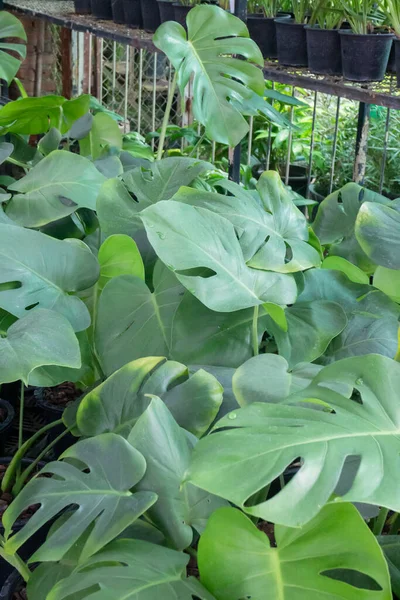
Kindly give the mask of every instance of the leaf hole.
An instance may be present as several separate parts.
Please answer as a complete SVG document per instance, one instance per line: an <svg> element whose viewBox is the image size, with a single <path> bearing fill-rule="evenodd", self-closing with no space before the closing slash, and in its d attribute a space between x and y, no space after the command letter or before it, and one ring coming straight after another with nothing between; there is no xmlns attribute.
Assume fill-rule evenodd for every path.
<svg viewBox="0 0 400 600"><path fill-rule="evenodd" d="M196 267L188 269L175 271L176 273L177 274L190 277L200 277L204 279L207 279L216 276L217 274L215 271L206 267Z"/></svg>
<svg viewBox="0 0 400 600"><path fill-rule="evenodd" d="M19 281L12 281L8 282L0 283L0 292L2 291L6 291L16 289L18 289L22 287L22 283Z"/></svg>
<svg viewBox="0 0 400 600"><path fill-rule="evenodd" d="M128 192L130 196L134 202L139 203L139 201L137 195L133 192L129 190L128 191Z"/></svg>
<svg viewBox="0 0 400 600"><path fill-rule="evenodd" d="M25 307L26 312L31 310L39 305L39 302L35 302L37 303L34 303Z"/></svg>
<svg viewBox="0 0 400 600"><path fill-rule="evenodd" d="M74 201L67 197L59 194L58 199L62 205L63 204L64 206L71 207L78 206L78 204L74 202Z"/></svg>
<svg viewBox="0 0 400 600"><path fill-rule="evenodd" d="M293 253L291 247L285 242L286 251L285 256L285 264L289 263L293 258Z"/></svg>
<svg viewBox="0 0 400 600"><path fill-rule="evenodd" d="M355 588L376 591L382 591L382 588L375 579L364 573L355 570L342 568L338 568L336 569L331 569L321 572L320 574L331 579L343 582L348 584Z"/></svg>

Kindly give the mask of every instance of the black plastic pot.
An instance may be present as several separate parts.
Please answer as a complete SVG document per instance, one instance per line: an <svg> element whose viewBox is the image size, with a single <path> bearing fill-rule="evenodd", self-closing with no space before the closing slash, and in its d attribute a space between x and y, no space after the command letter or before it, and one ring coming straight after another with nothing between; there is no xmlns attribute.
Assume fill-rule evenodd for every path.
<svg viewBox="0 0 400 600"><path fill-rule="evenodd" d="M250 14L247 18L247 26L251 37L258 45L262 53L264 58L277 58L277 48L276 33L275 18L268 18L255 14ZM279 18L284 18L289 19L291 15L280 15Z"/></svg>
<svg viewBox="0 0 400 600"><path fill-rule="evenodd" d="M0 590L0 600L12 600L15 593L19 591L24 584L22 576L18 572L18 571L10 567L7 577L4 581L2 586ZM3 573L0 574L3 575Z"/></svg>
<svg viewBox="0 0 400 600"><path fill-rule="evenodd" d="M74 5L75 13L80 14L91 14L91 0L74 0Z"/></svg>
<svg viewBox="0 0 400 600"><path fill-rule="evenodd" d="M300 165L290 165L289 170L289 175L288 184L292 189L295 193L296 192L304 197L306 195L308 180L308 168L304 166ZM286 177L282 176L282 181Z"/></svg>
<svg viewBox="0 0 400 600"><path fill-rule="evenodd" d="M175 15L174 8L172 0L158 0L161 24L162 23L169 21L173 21L175 19Z"/></svg>
<svg viewBox="0 0 400 600"><path fill-rule="evenodd" d="M388 63L389 56L393 39L393 34L355 34L351 31L345 30L340 30L343 73L345 79L352 81L364 82L375 81L380 81L384 78Z"/></svg>
<svg viewBox="0 0 400 600"><path fill-rule="evenodd" d="M6 416L4 420L0 424L0 453L3 454L4 450L7 439L8 439L15 413L14 409L10 403L6 400L0 399L0 408L6 410Z"/></svg>
<svg viewBox="0 0 400 600"><path fill-rule="evenodd" d="M306 25L305 29L306 31L308 62L308 66L311 71L316 74L338 75L342 74L341 44L338 30L322 29L318 26L311 27Z"/></svg>
<svg viewBox="0 0 400 600"><path fill-rule="evenodd" d="M112 12L111 4L111 0L91 0L91 7L93 16L99 19L106 20L112 20L113 17Z"/></svg>
<svg viewBox="0 0 400 600"><path fill-rule="evenodd" d="M111 5L112 11L113 21L118 24L125 24L125 17L123 4L123 0L111 0Z"/></svg>
<svg viewBox="0 0 400 600"><path fill-rule="evenodd" d="M186 28L186 19L187 15L189 12L193 7L194 6L188 6L177 3L173 3L174 9L174 20L180 24L185 28Z"/></svg>
<svg viewBox="0 0 400 600"><path fill-rule="evenodd" d="M125 18L125 24L130 25L128 26L134 27L141 28L143 25L141 5L141 0L123 0L123 6Z"/></svg>
<svg viewBox="0 0 400 600"><path fill-rule="evenodd" d="M288 66L308 66L307 46L306 33L304 24L295 23L293 19L281 18L275 19L277 46L277 50L278 60L280 64Z"/></svg>
<svg viewBox="0 0 400 600"><path fill-rule="evenodd" d="M42 415L47 423L52 423L62 418L64 407L52 404L45 399L44 394L44 388L37 388L35 391L35 398L37 407L39 407ZM68 432L61 440L54 445L52 449L55 456L57 458L72 445L77 442L77 438ZM65 431L64 425L57 425L48 431L47 436L47 444L51 443L54 440L62 433Z"/></svg>
<svg viewBox="0 0 400 600"><path fill-rule="evenodd" d="M393 43L395 50L395 62L397 78L397 87L400 87L400 39L394 38Z"/></svg>
<svg viewBox="0 0 400 600"><path fill-rule="evenodd" d="M394 40L392 44L391 50L389 56L387 68L387 72L392 73L396 73L396 66L395 49L395 45Z"/></svg>
<svg viewBox="0 0 400 600"><path fill-rule="evenodd" d="M160 26L161 22L160 16L159 7L157 0L141 0L141 7L143 23L143 27L146 31L153 32Z"/></svg>
<svg viewBox="0 0 400 600"><path fill-rule="evenodd" d="M18 551L18 553L23 560L28 560L45 540L54 518L53 520L41 528L24 543ZM4 583L13 571L13 569L10 564L0 557L0 586ZM12 531L15 532L20 531L27 521L26 519L17 519L17 521L13 524ZM8 465L12 459L11 457L0 457L0 464L4 465ZM24 469L32 463L32 459L24 458L22 460L22 468ZM4 529L0 519L0 535L4 535ZM4 585L0 594L0 600L4 598L12 598L12 596L2 596ZM39 468L43 468L46 463L41 461L38 466ZM14 587L13 592L16 591Z"/></svg>

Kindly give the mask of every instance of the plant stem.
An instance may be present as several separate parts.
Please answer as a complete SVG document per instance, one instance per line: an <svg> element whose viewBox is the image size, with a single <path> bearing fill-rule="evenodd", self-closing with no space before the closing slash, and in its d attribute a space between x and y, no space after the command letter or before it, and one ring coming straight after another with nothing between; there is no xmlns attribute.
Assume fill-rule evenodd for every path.
<svg viewBox="0 0 400 600"><path fill-rule="evenodd" d="M256 356L259 354L258 331L258 325L259 307L257 304L254 308L253 316L252 329L252 339L253 355Z"/></svg>
<svg viewBox="0 0 400 600"><path fill-rule="evenodd" d="M17 479L15 484L13 488L13 495L16 496L21 490L26 480L42 459L66 434L70 432L71 427L69 427L56 437L35 459L22 473Z"/></svg>
<svg viewBox="0 0 400 600"><path fill-rule="evenodd" d="M178 73L176 69L173 78L168 96L166 108L163 119L161 131L158 145L157 156L157 161L162 159L164 143L171 110L176 88Z"/></svg>
<svg viewBox="0 0 400 600"><path fill-rule="evenodd" d="M389 534L390 535L397 535L400 528L400 513L395 513L393 516L394 518L390 527Z"/></svg>
<svg viewBox="0 0 400 600"><path fill-rule="evenodd" d="M22 446L23 442L23 429L24 407L24 393L25 387L23 381L21 381L20 403L19 425L18 440L18 449L19 451Z"/></svg>
<svg viewBox="0 0 400 600"><path fill-rule="evenodd" d="M389 509L382 507L377 518L373 528L373 532L376 536L381 535L389 512Z"/></svg>
<svg viewBox="0 0 400 600"><path fill-rule="evenodd" d="M189 155L189 157L193 157L195 153L203 141L206 135L205 130L202 135L199 138Z"/></svg>
<svg viewBox="0 0 400 600"><path fill-rule="evenodd" d="M35 434L24 443L14 456L7 469L2 481L1 486L1 490L4 492L8 491L11 487L15 474L20 465L21 460L29 449L36 441L39 438L44 434L50 429L63 423L62 419L58 420L48 424L35 433Z"/></svg>
<svg viewBox="0 0 400 600"><path fill-rule="evenodd" d="M186 552L190 555L196 559L197 559L197 551L193 548L189 546L189 547L186 548Z"/></svg>

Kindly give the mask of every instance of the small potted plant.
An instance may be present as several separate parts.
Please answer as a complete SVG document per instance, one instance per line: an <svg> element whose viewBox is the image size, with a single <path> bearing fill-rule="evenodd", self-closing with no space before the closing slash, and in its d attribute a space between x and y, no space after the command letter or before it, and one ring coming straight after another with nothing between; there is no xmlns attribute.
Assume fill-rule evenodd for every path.
<svg viewBox="0 0 400 600"><path fill-rule="evenodd" d="M394 70L397 75L397 86L400 87L400 3L396 0L385 0L383 8L388 18L388 23L390 28L395 36L393 43L393 49L391 53L392 55L394 50Z"/></svg>
<svg viewBox="0 0 400 600"><path fill-rule="evenodd" d="M337 0L314 0L313 8L310 20L306 28L308 60L309 69L314 73L318 74L339 75L342 73L342 67L340 37L338 31L343 21L343 11L341 6Z"/></svg>
<svg viewBox="0 0 400 600"><path fill-rule="evenodd" d="M140 28L143 26L142 11L141 4L141 0L123 0L123 7L125 20L125 24L129 25L131 27L135 27Z"/></svg>
<svg viewBox="0 0 400 600"><path fill-rule="evenodd" d="M264 57L269 58L277 58L277 53L276 31L275 19L278 15L287 18L291 16L284 13L278 13L278 0L260 0L260 2L252 0L248 4L248 10L249 14L247 18L247 24L250 35L257 44L262 52Z"/></svg>
<svg viewBox="0 0 400 600"><path fill-rule="evenodd" d="M187 15L193 6L197 3L196 0L179 0L178 2L174 2L173 7L174 5L174 17L177 22L186 28L186 19Z"/></svg>
<svg viewBox="0 0 400 600"><path fill-rule="evenodd" d="M310 0L292 0L292 4L293 18L288 19L280 17L276 19L275 18L278 60L280 64L291 66L298 66L300 67L308 65L307 46L305 26L307 24L310 13L311 5Z"/></svg>
<svg viewBox="0 0 400 600"><path fill-rule="evenodd" d="M158 0L159 8L161 23L163 23L169 21L173 21L175 18L175 12L173 2L173 0Z"/></svg>
<svg viewBox="0 0 400 600"><path fill-rule="evenodd" d="M143 23L143 28L147 31L151 32L155 32L161 23L159 7L157 0L141 0L141 8Z"/></svg>
<svg viewBox="0 0 400 600"><path fill-rule="evenodd" d="M350 26L350 30L340 30L343 71L344 78L353 81L381 81L384 77L387 66L393 38L393 34L376 32L376 26L382 23L382 13L378 11L374 0L341 0L344 10L344 15Z"/></svg>

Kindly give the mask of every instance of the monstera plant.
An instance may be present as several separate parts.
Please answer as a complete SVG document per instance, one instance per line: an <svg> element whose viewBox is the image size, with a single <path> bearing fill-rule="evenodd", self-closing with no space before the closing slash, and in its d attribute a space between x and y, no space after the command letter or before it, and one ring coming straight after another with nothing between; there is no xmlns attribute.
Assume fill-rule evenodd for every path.
<svg viewBox="0 0 400 600"><path fill-rule="evenodd" d="M248 117L261 112L273 120L283 119L266 101L261 55L242 21L216 6L198 5L189 13L186 30L176 23L164 23L153 39L175 68L156 157L143 141L121 135L116 119L85 96L70 101L59 97L25 98L0 109L1 142L0 160L24 167L26 175L6 185L0 215L0 383L21 381L21 426L25 385L54 386L67 381L76 384L81 394L57 422L70 436L70 445L56 460L49 455L54 443L35 445L55 424L50 424L20 445L2 481L2 491L15 497L2 516L0 556L16 568L27 585L28 600L245 600L387 600L400 593L399 408L400 372L398 338L400 307L399 204L351 183L322 201L313 224L297 207L290 191L275 172L264 172L253 190L227 180L221 171L208 178L214 164L194 157L164 156L164 141L175 90L193 80L194 114L209 138L233 147L249 131ZM41 134L39 145L29 151L27 136ZM22 470L22 458L36 447L33 462ZM42 457L52 459L34 476L34 470ZM29 510L30 517L21 529L18 518Z"/></svg>

